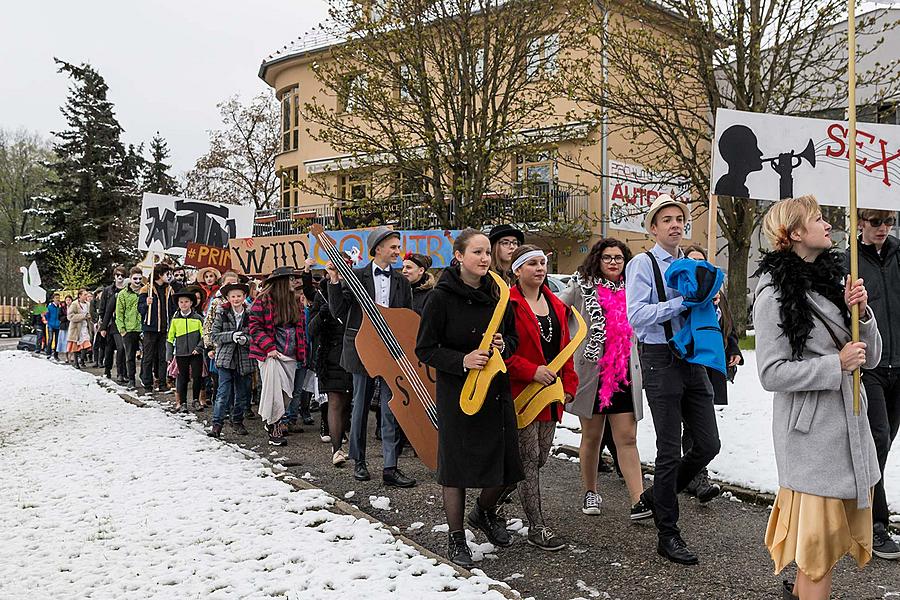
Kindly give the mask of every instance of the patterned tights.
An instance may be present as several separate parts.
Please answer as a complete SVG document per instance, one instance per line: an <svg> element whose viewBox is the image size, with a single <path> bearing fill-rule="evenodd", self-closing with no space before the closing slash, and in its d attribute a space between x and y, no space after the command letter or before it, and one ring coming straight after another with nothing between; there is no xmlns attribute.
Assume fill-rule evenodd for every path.
<svg viewBox="0 0 900 600"><path fill-rule="evenodd" d="M525 479L518 484L518 493L531 528L545 526L541 505L539 471L547 461L551 447L556 427L556 421L540 421L536 420L518 432L520 454L524 469Z"/></svg>

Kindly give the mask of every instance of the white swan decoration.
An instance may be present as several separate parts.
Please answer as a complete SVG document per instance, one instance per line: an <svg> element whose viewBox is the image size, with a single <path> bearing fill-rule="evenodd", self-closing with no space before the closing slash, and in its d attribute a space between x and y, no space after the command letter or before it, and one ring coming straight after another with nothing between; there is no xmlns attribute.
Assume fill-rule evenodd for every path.
<svg viewBox="0 0 900 600"><path fill-rule="evenodd" d="M28 268L20 267L20 271L23 275L23 286L28 297L36 303L43 303L47 301L47 293L45 289L41 287L41 277L36 262L33 260Z"/></svg>

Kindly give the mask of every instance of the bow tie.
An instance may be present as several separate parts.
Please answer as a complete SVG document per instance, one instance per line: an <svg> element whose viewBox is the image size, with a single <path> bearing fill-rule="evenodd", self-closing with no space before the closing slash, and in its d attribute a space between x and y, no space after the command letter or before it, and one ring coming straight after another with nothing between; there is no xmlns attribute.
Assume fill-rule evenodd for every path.
<svg viewBox="0 0 900 600"><path fill-rule="evenodd" d="M376 266L374 270L375 275L385 276L386 277L390 277L392 272L390 268L386 269L382 269Z"/></svg>

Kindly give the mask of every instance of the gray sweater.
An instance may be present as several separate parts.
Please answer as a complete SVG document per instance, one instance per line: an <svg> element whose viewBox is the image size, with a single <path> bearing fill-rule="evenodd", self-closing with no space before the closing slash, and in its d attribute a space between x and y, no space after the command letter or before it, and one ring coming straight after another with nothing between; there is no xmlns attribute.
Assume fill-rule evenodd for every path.
<svg viewBox="0 0 900 600"><path fill-rule="evenodd" d="M856 500L859 508L868 508L870 491L880 477L875 447L868 421L865 389L861 390L861 410L858 416L852 413L852 374L841 370L838 348L826 327L814 316L815 325L805 346L802 360L793 360L789 340L782 334L779 299L769 274L763 274L758 283L754 308L758 370L763 389L774 392L773 423L773 439L780 486L799 492L825 497ZM838 307L816 292L808 292L811 308L824 319L843 345L851 339ZM882 341L872 309L867 308L868 320L860 323L860 339L867 344L867 361L863 368L873 368L880 361Z"/></svg>

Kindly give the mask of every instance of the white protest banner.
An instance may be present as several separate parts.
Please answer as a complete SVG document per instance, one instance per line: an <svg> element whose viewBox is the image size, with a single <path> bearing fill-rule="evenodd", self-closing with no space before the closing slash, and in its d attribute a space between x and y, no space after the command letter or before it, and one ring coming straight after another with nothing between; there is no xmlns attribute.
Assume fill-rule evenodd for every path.
<svg viewBox="0 0 900 600"><path fill-rule="evenodd" d="M712 191L717 195L776 201L783 198L812 194L822 205L847 206L849 202L848 124L844 121L795 117L719 109L716 114L716 121L712 175ZM857 157L857 195L859 208L900 210L900 126L879 124L859 123L856 137Z"/></svg>
<svg viewBox="0 0 900 600"><path fill-rule="evenodd" d="M230 238L252 237L255 208L250 206L216 203L155 194L145 193L142 202L138 246L139 250L162 252L183 257L189 243L194 242L226 249Z"/></svg>
<svg viewBox="0 0 900 600"><path fill-rule="evenodd" d="M615 229L639 233L646 233L644 226L644 216L652 203L659 195L665 193L680 201L690 201L690 186L686 179L678 178L668 173L660 173L649 171L638 165L610 160L608 164L609 190L608 206L610 226ZM691 239L692 219L685 224L685 239Z"/></svg>

